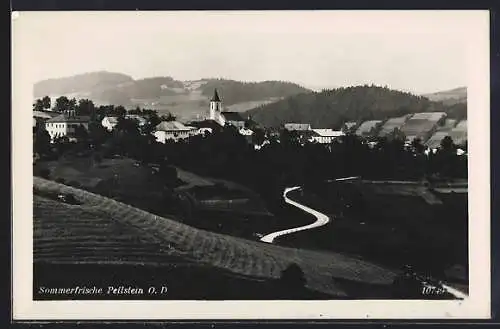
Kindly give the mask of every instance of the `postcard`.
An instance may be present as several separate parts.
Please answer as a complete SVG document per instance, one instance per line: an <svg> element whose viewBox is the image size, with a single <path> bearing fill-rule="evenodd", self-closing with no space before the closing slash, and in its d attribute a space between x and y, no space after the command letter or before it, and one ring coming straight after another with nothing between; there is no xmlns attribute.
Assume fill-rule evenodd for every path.
<svg viewBox="0 0 500 329"><path fill-rule="evenodd" d="M487 319L490 313L489 11L457 11L317 11L160 11L16 12L12 13L13 153L13 318L19 320L129 320L278 319ZM32 112L32 128L26 121Z"/></svg>

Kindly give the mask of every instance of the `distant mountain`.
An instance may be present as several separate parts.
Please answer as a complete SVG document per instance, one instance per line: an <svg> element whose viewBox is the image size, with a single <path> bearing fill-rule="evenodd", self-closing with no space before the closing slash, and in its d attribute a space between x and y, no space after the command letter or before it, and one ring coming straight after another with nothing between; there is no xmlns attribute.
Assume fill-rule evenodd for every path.
<svg viewBox="0 0 500 329"><path fill-rule="evenodd" d="M48 95L54 98L61 96L72 98L88 98L100 105L105 104L122 105L129 108L137 106L155 109L160 112L167 111L172 113L181 119L190 119L204 115L208 112L209 100L213 94L214 88L217 88L227 110L241 112L265 104L271 103L295 94L311 92L310 90L293 83L280 81L244 82L222 79L203 79L191 81L179 81L169 77L154 77L135 80L129 76L119 73L102 71L76 75L74 76L40 81L34 85L34 98L40 98Z"/></svg>
<svg viewBox="0 0 500 329"><path fill-rule="evenodd" d="M322 128L339 128L345 121L355 121L381 119L412 113L434 111L444 111L453 117L466 117L466 104L447 105L440 102L434 102L425 97L377 86L370 85L339 88L320 92L307 93L295 95L274 103L258 107L247 112L256 122L268 127L276 127L288 122L295 122L310 123L313 127Z"/></svg>
<svg viewBox="0 0 500 329"><path fill-rule="evenodd" d="M124 74L103 71L95 72L81 74L68 77L59 78L44 80L39 82L34 85L34 97L43 97L47 95L56 94L89 93L114 87L121 84L133 83L133 78Z"/></svg>
<svg viewBox="0 0 500 329"><path fill-rule="evenodd" d="M442 102L449 105L460 103L467 103L467 87L460 87L454 89L443 91L427 94L421 95L423 96L431 100L431 101Z"/></svg>

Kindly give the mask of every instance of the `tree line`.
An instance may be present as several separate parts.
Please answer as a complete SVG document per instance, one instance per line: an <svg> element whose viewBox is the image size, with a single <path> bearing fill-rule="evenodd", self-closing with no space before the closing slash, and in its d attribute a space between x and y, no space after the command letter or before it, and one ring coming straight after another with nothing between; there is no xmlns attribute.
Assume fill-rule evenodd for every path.
<svg viewBox="0 0 500 329"><path fill-rule="evenodd" d="M195 136L185 140L157 143L152 133L160 118L153 113L144 126L139 126L137 122L124 116L119 117L117 126L110 133L97 121L90 122L88 131L82 129L77 143L72 143L67 140L59 140L51 144L44 129L39 129L34 136L34 149L41 157L55 159L70 152L87 152L97 163L104 158L117 154L132 158L146 164L157 164L166 177L172 177L171 166L174 165L205 176L225 179L243 184L253 189L271 204L282 202L281 193L285 187L299 185L308 186L330 179L349 176L359 176L364 179L383 180L432 180L462 178L467 178L467 156L457 156L456 147L448 136L443 139L440 149L435 153L425 154L425 148L417 138L410 147L405 146L404 138L378 138L372 147L363 138L350 134L340 137L331 144L301 143L300 138L296 133L284 130L272 137L267 130L256 128L253 137L243 136L234 127L228 126L211 134ZM258 150L253 146L262 144L265 139L269 142ZM136 109L136 114L147 110Z"/></svg>

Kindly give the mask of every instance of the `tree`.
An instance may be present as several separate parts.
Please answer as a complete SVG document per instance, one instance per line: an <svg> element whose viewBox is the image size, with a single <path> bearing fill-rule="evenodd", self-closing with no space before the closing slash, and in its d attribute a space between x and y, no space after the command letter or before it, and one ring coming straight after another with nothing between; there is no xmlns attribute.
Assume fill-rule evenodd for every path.
<svg viewBox="0 0 500 329"><path fill-rule="evenodd" d="M162 115L160 118L161 121L175 121L176 119L176 115L175 117L172 113L168 112L170 113L167 113L167 115Z"/></svg>
<svg viewBox="0 0 500 329"><path fill-rule="evenodd" d="M37 131L34 137L33 142L33 151L41 156L45 156L49 154L51 149L50 144L51 138L49 134L45 129L42 125Z"/></svg>
<svg viewBox="0 0 500 329"><path fill-rule="evenodd" d="M119 117L124 117L127 113L127 111L122 105L114 107L113 114L118 116Z"/></svg>
<svg viewBox="0 0 500 329"><path fill-rule="evenodd" d="M95 106L92 100L86 99L80 99L78 102L77 110L77 114L80 115L85 116L89 116L94 120L96 115Z"/></svg>
<svg viewBox="0 0 500 329"><path fill-rule="evenodd" d="M51 98L48 96L44 96L46 97L43 97L41 101L42 101L43 108L46 110L49 110L51 107Z"/></svg>
<svg viewBox="0 0 500 329"><path fill-rule="evenodd" d="M129 111L128 113L131 114L136 114L138 115L142 113L142 112L139 106L136 107L136 108Z"/></svg>
<svg viewBox="0 0 500 329"><path fill-rule="evenodd" d="M87 142L89 138L89 134L86 128L81 124L75 127L74 137L76 138L78 142Z"/></svg>
<svg viewBox="0 0 500 329"><path fill-rule="evenodd" d="M88 131L89 137L91 144L96 146L98 148L110 137L110 133L101 125L101 123L93 121L95 122L89 122Z"/></svg>
<svg viewBox="0 0 500 329"><path fill-rule="evenodd" d="M265 134L264 130L260 129L256 129L255 128L254 133L252 136L252 143L255 145L262 145L265 140Z"/></svg>
<svg viewBox="0 0 500 329"><path fill-rule="evenodd" d="M44 109L44 105L41 99L37 99L33 105L33 110L36 111L43 111Z"/></svg>
<svg viewBox="0 0 500 329"><path fill-rule="evenodd" d="M446 136L441 140L440 147L441 145L441 150L445 153L453 153L455 150L455 146L451 137L450 136Z"/></svg>
<svg viewBox="0 0 500 329"><path fill-rule="evenodd" d="M423 144L421 139L417 137L417 138L414 139L411 144L414 151L418 154L423 154L424 150L425 152L425 147Z"/></svg>
<svg viewBox="0 0 500 329"><path fill-rule="evenodd" d="M74 98L70 100L66 96L62 96L58 98L55 100L54 111L62 113L63 112L69 110L76 110L76 99Z"/></svg>

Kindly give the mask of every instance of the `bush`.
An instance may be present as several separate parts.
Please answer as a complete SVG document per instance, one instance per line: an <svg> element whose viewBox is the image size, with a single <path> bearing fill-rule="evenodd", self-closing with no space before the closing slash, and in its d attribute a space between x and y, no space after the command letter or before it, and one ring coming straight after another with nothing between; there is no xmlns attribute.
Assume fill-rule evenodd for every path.
<svg viewBox="0 0 500 329"><path fill-rule="evenodd" d="M55 180L57 183L64 184L66 183L65 180L66 179L61 178L58 178Z"/></svg>

